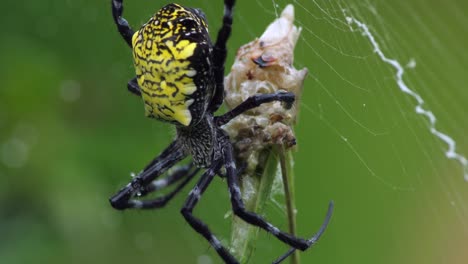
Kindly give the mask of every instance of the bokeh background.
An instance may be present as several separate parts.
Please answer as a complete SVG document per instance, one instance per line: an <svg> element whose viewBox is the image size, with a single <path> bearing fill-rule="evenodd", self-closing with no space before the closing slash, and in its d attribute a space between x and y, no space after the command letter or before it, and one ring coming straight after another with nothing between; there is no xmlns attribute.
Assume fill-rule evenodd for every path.
<svg viewBox="0 0 468 264"><path fill-rule="evenodd" d="M447 147L429 132L429 122L414 112L415 101L397 90L393 69L378 59L367 39L357 30L352 31L346 23L342 10L367 24L387 55L407 65L405 81L426 100L426 105L438 118L437 128L455 138L459 152L468 156L468 88L468 51L468 5L466 1L405 1L361 0L343 1L295 0L296 18L303 31L296 50L296 66L309 68L310 74L306 80L299 123L297 127L296 182L299 234L310 236L321 223L329 200L335 200L336 208L331 225L318 245L300 256L304 263L466 263L468 256L468 183L463 180L463 167L443 154ZM126 82L134 75L130 51L115 30L111 17L109 1L7 1L2 3L0 53L0 263L221 263L208 243L190 228L178 211L187 194L187 189L163 210L117 212L108 205L108 197L120 188L173 138L174 132L170 126L145 118L141 101L126 91ZM288 2L281 0L259 0L255 1L238 1L228 63L232 63L236 48L258 36ZM225 182L215 180L196 211L225 242L229 241L230 218L224 216L230 211ZM169 1L126 1L125 16L135 29L157 10ZM273 237L262 233L252 263L268 263L287 249ZM213 34L220 25L223 7L222 1L187 1L179 3L205 10ZM287 227L284 211L272 203L266 216L283 229Z"/></svg>

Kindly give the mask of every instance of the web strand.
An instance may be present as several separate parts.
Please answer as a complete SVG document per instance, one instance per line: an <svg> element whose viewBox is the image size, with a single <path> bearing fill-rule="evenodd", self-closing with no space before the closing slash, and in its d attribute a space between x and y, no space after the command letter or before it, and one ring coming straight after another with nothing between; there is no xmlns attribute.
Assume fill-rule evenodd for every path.
<svg viewBox="0 0 468 264"><path fill-rule="evenodd" d="M437 119L434 113L430 110L423 107L424 101L420 94L409 88L403 79L403 76L405 72L405 68L396 60L388 58L382 51L379 45L370 31L367 25L352 17L346 16L347 21L350 25L355 24L362 32L365 37L369 40L373 47L375 52L382 61L392 66L396 71L396 81L398 86L401 91L416 100L415 112L420 115L425 117L430 122L429 131L436 137L447 145L447 150L445 151L445 155L448 159L452 159L458 162L462 167L465 181L468 181L468 161L466 157L456 152L456 141L448 135L440 131L436 127Z"/></svg>

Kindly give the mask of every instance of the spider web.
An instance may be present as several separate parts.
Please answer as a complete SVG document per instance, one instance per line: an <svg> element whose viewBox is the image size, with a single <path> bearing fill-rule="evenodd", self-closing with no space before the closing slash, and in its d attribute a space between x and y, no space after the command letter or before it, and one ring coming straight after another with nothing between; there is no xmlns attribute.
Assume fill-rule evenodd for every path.
<svg viewBox="0 0 468 264"><path fill-rule="evenodd" d="M312 222L318 227L326 201L333 198L337 205L333 222L318 250L304 256L304 263L323 261L329 263L463 263L464 255L461 245L468 243L468 222L467 189L468 171L466 131L468 127L465 121L467 93L463 91L468 78L463 72L467 65L468 53L464 52L467 18L459 11L463 9L461 2L452 1L443 5L435 3L397 1L390 3L383 1L341 1L295 0L296 24L303 29L296 51L295 64L297 68L307 67L309 71L302 100L300 120L297 129L299 150L296 157L298 224L300 234L309 234ZM258 25L259 17L265 17L265 25L279 15L284 7L291 2L279 0L265 1L256 0L249 9L257 11L255 23L241 3L234 21L246 27L233 33L249 35L245 42L257 36L264 25Z"/></svg>
<svg viewBox="0 0 468 264"><path fill-rule="evenodd" d="M290 2L295 6L296 24L304 29L296 47L295 67L309 69L302 98L297 133L298 150L295 154L295 179L298 234L302 237L310 236L321 225L329 199L335 201L335 212L329 227L316 247L299 255L303 263L465 263L468 258L465 248L468 243L468 185L465 181L468 151L467 93L468 35L467 1L457 0L442 1L326 0L256 0L237 2L226 70L230 69L236 48L259 36ZM3 205L0 229L5 242L0 247L1 259L8 263L29 263L44 258L49 263L192 263L205 264L221 262L204 238L196 234L178 212L194 182L169 206L162 211L118 213L111 210L106 198L128 181L124 172L141 168L148 159L164 148L174 135L169 127L159 122L151 122L143 117L141 103L126 92L125 83L134 76L130 52L119 38L111 19L108 1L28 1L23 5L4 3L4 37L0 43L5 70L1 72L0 121L0 199ZM225 244L229 245L230 219L222 216L231 208L225 182L215 180L195 212ZM125 16L135 29L144 23L154 11L172 1L131 1L125 0ZM288 249L266 232L260 232L261 237L251 263L267 263ZM221 23L223 4L221 0L180 0L180 4L205 10L213 37ZM280 196L276 206L272 200L266 218L283 230L288 230Z"/></svg>

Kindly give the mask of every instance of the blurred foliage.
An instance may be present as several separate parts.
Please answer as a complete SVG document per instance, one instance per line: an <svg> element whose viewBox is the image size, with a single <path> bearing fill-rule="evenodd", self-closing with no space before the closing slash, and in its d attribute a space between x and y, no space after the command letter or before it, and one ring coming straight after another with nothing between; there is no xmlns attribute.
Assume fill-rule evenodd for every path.
<svg viewBox="0 0 468 264"><path fill-rule="evenodd" d="M460 151L468 154L467 91L468 34L467 3L462 1L341 1L294 0L297 19L304 30L297 52L297 67L308 67L311 73L305 84L304 103L298 126L298 151L296 155L296 189L298 213L298 233L309 236L321 224L329 199L336 201L336 211L329 229L317 247L300 255L304 263L466 263L467 256L463 248L468 242L468 184L463 181L459 165L443 156L444 146L428 132L426 121L414 113L414 103L397 90L391 69L376 58L367 40L331 18L342 17L341 8L348 7L368 24L391 56L404 62L416 59L417 67L408 73L407 81L420 92L439 119L439 127L458 140ZM145 118L141 101L126 91L126 83L134 75L130 51L117 33L112 22L109 1L27 1L2 3L0 51L1 64L0 77L0 263L219 263L219 259L205 241L186 224L178 211L188 189L163 210L117 212L110 207L107 199L129 180L131 171L137 172L169 142L175 133L170 126ZM258 35L275 16L275 8L283 8L288 1L238 1L228 61L229 66L237 47ZM229 239L230 218L224 218L230 207L224 181L216 180L209 189L196 211L226 243ZM135 28L167 1L126 1L125 16ZM263 232L252 263L264 263L275 258L288 248ZM223 1L187 1L179 3L205 10L214 35L221 22ZM288 228L284 213L272 204L268 218L284 229Z"/></svg>

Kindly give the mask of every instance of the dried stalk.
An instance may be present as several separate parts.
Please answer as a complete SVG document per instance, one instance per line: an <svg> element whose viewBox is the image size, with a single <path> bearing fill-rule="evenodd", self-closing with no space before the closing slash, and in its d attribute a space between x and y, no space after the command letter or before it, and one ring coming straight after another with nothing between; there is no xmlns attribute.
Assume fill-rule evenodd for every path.
<svg viewBox="0 0 468 264"><path fill-rule="evenodd" d="M287 110L278 102L263 105L240 116L225 126L225 130L229 133L236 151L238 163L246 163L246 169L240 177L240 182L246 209L263 215L265 205L270 199L276 175L281 174L284 188L288 220L289 232L295 235L294 185L293 178L293 161L290 149L296 144L293 128L297 118L298 107L304 79L307 74L307 69L297 70L293 67L293 51L301 30L293 25L294 17L294 9L292 5L288 5L282 13L266 30L261 37L241 47L238 51L235 62L230 73L225 79L226 97L226 103L231 109L252 95L260 93L272 93L282 90L293 92L296 96L296 103L292 109ZM231 240L231 251L242 263L246 263L254 250L258 232L258 228L253 227L234 216ZM290 263L299 264L299 259L295 252Z"/></svg>

